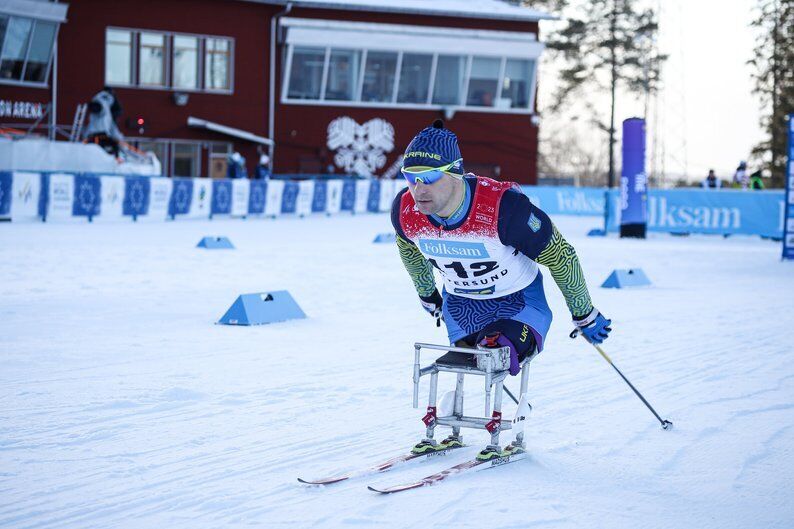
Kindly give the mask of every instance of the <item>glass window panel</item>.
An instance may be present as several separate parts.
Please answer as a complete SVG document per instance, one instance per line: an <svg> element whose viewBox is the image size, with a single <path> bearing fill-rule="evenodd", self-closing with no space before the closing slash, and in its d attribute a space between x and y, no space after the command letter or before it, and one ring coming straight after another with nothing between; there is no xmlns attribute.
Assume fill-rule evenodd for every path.
<svg viewBox="0 0 794 529"><path fill-rule="evenodd" d="M199 88L198 83L198 38L187 36L174 36L173 43L173 87L193 89Z"/></svg>
<svg viewBox="0 0 794 529"><path fill-rule="evenodd" d="M199 154L199 144L187 143L174 143L172 151L173 153L173 176L196 177L200 176L198 172L199 166L198 160Z"/></svg>
<svg viewBox="0 0 794 529"><path fill-rule="evenodd" d="M9 17L4 15L0 14L0 51L2 51L3 41L4 41L7 28L9 20Z"/></svg>
<svg viewBox="0 0 794 529"><path fill-rule="evenodd" d="M325 100L350 101L354 100L358 77L358 73L360 68L361 56L361 51L347 50L332 50L330 55L328 73L328 78L326 83Z"/></svg>
<svg viewBox="0 0 794 529"><path fill-rule="evenodd" d="M465 67L466 58L461 56L455 56L439 55L438 58L433 94L433 103L445 105L459 105Z"/></svg>
<svg viewBox="0 0 794 529"><path fill-rule="evenodd" d="M483 106L490 107L494 106L496 95L501 59L497 58L493 58L473 57L471 71L468 88L467 105L472 106Z"/></svg>
<svg viewBox="0 0 794 529"><path fill-rule="evenodd" d="M404 53L402 61L397 99L398 103L426 103L429 88L430 72L432 65L432 55Z"/></svg>
<svg viewBox="0 0 794 529"><path fill-rule="evenodd" d="M505 69L505 73L502 88L501 100L499 106L506 108L528 108L529 103L530 91L532 84L532 75L535 61L519 59L507 59Z"/></svg>
<svg viewBox="0 0 794 529"><path fill-rule="evenodd" d="M45 82L57 26L55 23L36 21L29 52L24 77L26 81L39 82Z"/></svg>
<svg viewBox="0 0 794 529"><path fill-rule="evenodd" d="M25 58L27 51L29 38L33 25L32 19L13 17L10 18L6 31L6 36L0 60L0 78L5 79L10 79L21 80Z"/></svg>
<svg viewBox="0 0 794 529"><path fill-rule="evenodd" d="M288 98L295 99L320 99L321 85L325 55L325 50L322 48L307 48L295 47L293 52L288 91Z"/></svg>
<svg viewBox="0 0 794 529"><path fill-rule="evenodd" d="M107 29L106 34L106 53L105 76L106 83L111 84L132 84L132 33L128 31L111 29Z"/></svg>
<svg viewBox="0 0 794 529"><path fill-rule="evenodd" d="M211 90L229 90L231 86L230 79L231 53L231 41L228 39L212 38L207 38L205 42L205 88Z"/></svg>
<svg viewBox="0 0 794 529"><path fill-rule="evenodd" d="M387 52L369 51L367 55L361 99L362 101L381 102L391 102L393 97L394 85L396 70L396 66L398 54L394 52Z"/></svg>
<svg viewBox="0 0 794 529"><path fill-rule="evenodd" d="M162 167L166 167L166 149L167 145L165 142L145 141L139 141L137 147L138 150L144 153L151 152L157 157Z"/></svg>
<svg viewBox="0 0 794 529"><path fill-rule="evenodd" d="M149 86L165 86L165 66L164 62L165 40L165 36L161 34L151 33L140 33L140 40L139 63L139 84Z"/></svg>

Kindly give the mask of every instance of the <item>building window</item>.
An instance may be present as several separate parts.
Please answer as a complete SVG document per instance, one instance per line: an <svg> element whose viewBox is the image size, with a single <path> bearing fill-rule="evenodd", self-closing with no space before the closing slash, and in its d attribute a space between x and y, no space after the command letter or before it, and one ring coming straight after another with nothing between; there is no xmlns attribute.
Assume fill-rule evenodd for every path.
<svg viewBox="0 0 794 529"><path fill-rule="evenodd" d="M21 80L27 51L30 34L33 26L33 20L25 18L11 17L7 26L5 39L2 52L2 56L0 56L0 78L14 80Z"/></svg>
<svg viewBox="0 0 794 529"><path fill-rule="evenodd" d="M321 48L302 48L296 47L293 52L290 78L289 83L289 98L298 99L320 99L321 87L325 57L325 50Z"/></svg>
<svg viewBox="0 0 794 529"><path fill-rule="evenodd" d="M172 143L172 175L178 177L197 177L201 176L200 171L200 143Z"/></svg>
<svg viewBox="0 0 794 529"><path fill-rule="evenodd" d="M398 92L397 99L397 103L418 103L423 104L427 102L428 96L428 91L433 55L404 53L402 59Z"/></svg>
<svg viewBox="0 0 794 529"><path fill-rule="evenodd" d="M105 75L106 83L111 84L122 84L127 85L132 84L132 34L130 31L109 29L106 33L106 54Z"/></svg>
<svg viewBox="0 0 794 529"><path fill-rule="evenodd" d="M233 39L229 38L142 31L122 28L106 28L106 45L105 84L162 88L178 90L231 92L233 69Z"/></svg>
<svg viewBox="0 0 794 529"><path fill-rule="evenodd" d="M140 85L149 86L165 86L165 35L154 33L140 33L139 60L139 81Z"/></svg>
<svg viewBox="0 0 794 529"><path fill-rule="evenodd" d="M325 100L340 101L351 101L355 100L356 89L359 76L361 57L361 51L355 50L332 50L330 54L328 73L325 92Z"/></svg>
<svg viewBox="0 0 794 529"><path fill-rule="evenodd" d="M209 176L212 178L224 178L227 176L228 162L228 157L231 152L232 145L228 143L211 143L208 149L209 155Z"/></svg>
<svg viewBox="0 0 794 529"><path fill-rule="evenodd" d="M501 63L501 59L491 58L473 57L468 85L467 105L472 106L477 106L490 107L494 106L497 90Z"/></svg>
<svg viewBox="0 0 794 529"><path fill-rule="evenodd" d="M534 69L533 61L527 60L511 59L507 59L503 81L501 98L504 105L511 108L528 108L530 97L530 89L532 85L532 73Z"/></svg>
<svg viewBox="0 0 794 529"><path fill-rule="evenodd" d="M42 83L46 82L47 75L55 37L57 29L57 24L50 22L36 21L30 44L24 76L24 80L32 82Z"/></svg>
<svg viewBox="0 0 794 529"><path fill-rule="evenodd" d="M371 51L367 53L361 100L367 102L391 102L393 98L393 94L397 61L397 53L391 52L385 52Z"/></svg>
<svg viewBox="0 0 794 529"><path fill-rule="evenodd" d="M535 60L500 56L487 57L467 55L394 51L340 49L328 47L291 45L288 49L282 97L283 102L319 102L324 101L363 106L460 107L475 109L496 109L506 111L528 112L532 103Z"/></svg>
<svg viewBox="0 0 794 529"><path fill-rule="evenodd" d="M199 65L198 38L187 36L174 36L173 41L173 88L197 89L200 88L198 70Z"/></svg>
<svg viewBox="0 0 794 529"><path fill-rule="evenodd" d="M465 71L466 58L461 56L438 55L438 59L434 85L433 99L433 103L443 105L459 105L461 99L460 95L462 88Z"/></svg>
<svg viewBox="0 0 794 529"><path fill-rule="evenodd" d="M168 168L167 149L168 143L161 141L137 141L137 149L144 153L152 152L157 158L161 164L161 168Z"/></svg>
<svg viewBox="0 0 794 529"><path fill-rule="evenodd" d="M205 65L206 63L205 87L209 90L228 90L230 87L230 59L231 45L228 39L211 38L206 40Z"/></svg>

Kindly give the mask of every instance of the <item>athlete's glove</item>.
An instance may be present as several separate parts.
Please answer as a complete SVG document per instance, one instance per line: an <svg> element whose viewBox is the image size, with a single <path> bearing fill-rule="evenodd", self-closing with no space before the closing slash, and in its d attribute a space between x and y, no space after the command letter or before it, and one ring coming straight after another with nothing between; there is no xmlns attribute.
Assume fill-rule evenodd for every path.
<svg viewBox="0 0 794 529"><path fill-rule="evenodd" d="M611 320L605 318L597 309L593 308L593 310L588 314L579 318L574 317L573 322L588 341L594 344L599 344L606 340L611 330Z"/></svg>
<svg viewBox="0 0 794 529"><path fill-rule="evenodd" d="M436 288L430 296L419 296L423 309L436 319L437 326L440 327L440 323L442 319L443 298L439 293Z"/></svg>

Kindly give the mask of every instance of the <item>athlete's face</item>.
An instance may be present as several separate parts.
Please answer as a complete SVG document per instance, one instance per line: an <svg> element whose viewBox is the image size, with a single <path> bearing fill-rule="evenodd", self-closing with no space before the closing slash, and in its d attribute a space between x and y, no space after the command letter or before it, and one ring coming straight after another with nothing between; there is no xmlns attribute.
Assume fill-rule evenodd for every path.
<svg viewBox="0 0 794 529"><path fill-rule="evenodd" d="M450 205L454 198L456 186L459 180L449 175L445 174L441 179L431 184L425 184L418 180L415 184L409 184L409 189L412 194L418 209L424 215L438 214L443 216L450 209Z"/></svg>

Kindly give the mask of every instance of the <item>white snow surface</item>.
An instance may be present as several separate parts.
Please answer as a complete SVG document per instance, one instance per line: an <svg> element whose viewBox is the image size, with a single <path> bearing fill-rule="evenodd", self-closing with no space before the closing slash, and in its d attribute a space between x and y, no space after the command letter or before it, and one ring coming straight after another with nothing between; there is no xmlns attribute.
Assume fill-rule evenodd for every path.
<svg viewBox="0 0 794 529"><path fill-rule="evenodd" d="M313 478L374 463L406 450L422 437L428 378L423 378L419 410L411 407L413 342L444 342L445 335L422 310L393 244L371 244L375 234L391 230L387 214L296 219L187 221L152 224L0 224L0 528L230 528L234 527L523 528L761 528L794 526L794 264L779 261L779 244L752 238L650 236L646 241L584 237L599 219L554 218L580 255L596 306L613 319L613 335L603 346L616 364L675 428L666 432L611 368L587 343L567 338L571 325L561 294L546 272L546 289L555 317L544 352L532 363L529 399L535 407L527 428L529 459L491 470L457 476L437 485L386 497L367 491L366 484L391 485L418 478L473 456L488 440L484 431L464 431L469 449L328 488L299 485L296 477ZM254 327L214 325L239 293L288 289L308 315L307 319ZM635 290L608 290L597 287L613 268L642 267L655 285ZM467 381L466 413L482 414L482 378ZM204 235L227 235L238 249L211 251L194 248ZM441 376L441 390L453 388L453 378ZM504 412L511 418L515 406L509 401ZM507 383L516 392L518 379Z"/></svg>

